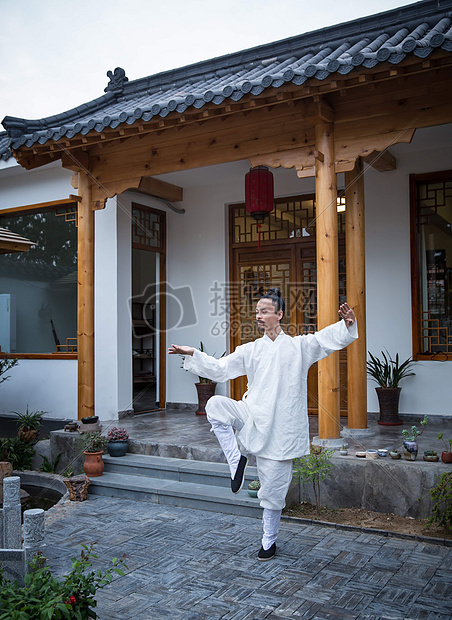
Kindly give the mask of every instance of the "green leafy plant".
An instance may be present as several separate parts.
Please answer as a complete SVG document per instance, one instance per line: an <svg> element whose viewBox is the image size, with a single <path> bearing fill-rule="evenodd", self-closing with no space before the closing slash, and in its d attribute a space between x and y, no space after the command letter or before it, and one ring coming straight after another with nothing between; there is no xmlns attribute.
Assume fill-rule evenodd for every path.
<svg viewBox="0 0 452 620"><path fill-rule="evenodd" d="M42 424L42 419L43 415L48 412L43 411L29 412L27 404L26 413L16 412L17 411L12 412L17 416L20 423L20 428L26 431L29 430L39 430Z"/></svg>
<svg viewBox="0 0 452 620"><path fill-rule="evenodd" d="M12 437L0 440L0 460L6 461L10 462L15 470L26 470L31 469L32 461L35 454L35 450L32 444L23 441L18 437Z"/></svg>
<svg viewBox="0 0 452 620"><path fill-rule="evenodd" d="M294 469L293 476L295 481L306 483L312 483L317 510L317 514L320 515L321 506L320 501L320 482L324 481L330 474L333 467L331 459L335 451L311 444L311 449L309 454L294 460Z"/></svg>
<svg viewBox="0 0 452 620"><path fill-rule="evenodd" d="M18 364L18 359L9 359L6 355L5 357L0 359L0 384L10 378L10 376L2 376Z"/></svg>
<svg viewBox="0 0 452 620"><path fill-rule="evenodd" d="M65 478L71 478L73 475L73 469L72 467L68 467L61 472L61 475Z"/></svg>
<svg viewBox="0 0 452 620"><path fill-rule="evenodd" d="M107 443L107 438L101 435L100 431L91 431L84 434L83 443L83 448L84 452L94 453L104 451L106 447Z"/></svg>
<svg viewBox="0 0 452 620"><path fill-rule="evenodd" d="M440 477L437 483L430 491L430 495L434 503L432 510L432 516L429 520L429 523L437 523L438 525L452 529L452 472L444 472Z"/></svg>
<svg viewBox="0 0 452 620"><path fill-rule="evenodd" d="M46 473L55 473L57 467L63 453L59 453L53 462L44 455L42 455L42 463L40 467L39 468L40 471Z"/></svg>
<svg viewBox="0 0 452 620"><path fill-rule="evenodd" d="M418 436L420 436L424 431L428 421L428 416L424 416L423 420L420 423L423 429L418 430L416 425L413 425L410 430L404 429L402 431L403 436L405 437L405 441L416 441Z"/></svg>
<svg viewBox="0 0 452 620"><path fill-rule="evenodd" d="M369 352L370 361L367 362L367 374L382 387L393 388L397 388L401 380L406 377L416 375L411 371L412 367L416 362L410 357L402 363L399 362L399 355L396 354L395 360L391 358L388 352L381 351L382 356L382 360L374 356Z"/></svg>
<svg viewBox="0 0 452 620"><path fill-rule="evenodd" d="M261 484L259 480L252 480L248 485L248 489L251 490L259 490L261 486Z"/></svg>
<svg viewBox="0 0 452 620"><path fill-rule="evenodd" d="M449 439L447 443L443 436L445 434L442 432L438 434L437 439L442 441L444 444L446 449L445 452L452 452L452 439Z"/></svg>
<svg viewBox="0 0 452 620"><path fill-rule="evenodd" d="M113 580L113 573L123 576L122 566L127 569L125 562L126 556L111 559L113 566L105 570L86 572L92 565L92 560L99 558L94 552L94 542L88 546L82 545L83 549L80 558L72 558L72 566L71 571L60 579L53 577L49 569L43 566L43 556L38 556L30 565L31 571L25 576L25 587L19 587L17 581L12 583L4 578L2 570L0 568L0 620L26 620L30 619L49 620L67 618L74 620L84 620L98 617L94 609L97 605L95 598L96 591L103 588Z"/></svg>

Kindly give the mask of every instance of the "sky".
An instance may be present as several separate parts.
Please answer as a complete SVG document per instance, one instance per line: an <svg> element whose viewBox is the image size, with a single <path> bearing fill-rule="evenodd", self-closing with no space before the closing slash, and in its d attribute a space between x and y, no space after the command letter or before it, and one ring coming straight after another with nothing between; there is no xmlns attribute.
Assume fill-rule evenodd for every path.
<svg viewBox="0 0 452 620"><path fill-rule="evenodd" d="M63 112L103 95L108 81L107 72L121 66L131 80L344 22L410 4L413 0L224 0L87 0L0 0L0 121L7 115L21 118L36 119Z"/></svg>

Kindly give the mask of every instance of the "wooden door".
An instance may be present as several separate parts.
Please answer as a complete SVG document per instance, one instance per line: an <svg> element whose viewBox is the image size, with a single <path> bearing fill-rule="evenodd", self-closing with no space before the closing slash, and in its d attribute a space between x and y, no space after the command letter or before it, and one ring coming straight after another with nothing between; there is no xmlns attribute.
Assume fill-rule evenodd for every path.
<svg viewBox="0 0 452 620"><path fill-rule="evenodd" d="M259 252L254 237L249 238L244 236L244 242L240 243L240 236L237 230L237 222L245 228L245 220L242 212L238 211L234 214L234 209L241 209L235 206L231 210L231 231L230 278L237 296L231 308L231 351L241 344L252 341L260 336L255 323L255 309L258 299L271 287L281 288L286 304L286 312L281 324L285 332L292 336L316 331L317 325L316 260L313 210L305 216L309 221L309 229L304 227L299 218L300 208L288 217L285 210L280 207L279 211L286 214L282 218L283 224L289 221L301 230L308 229L311 234L305 236L292 233L288 227L285 240L281 233L282 226L278 221L278 208L268 225L270 236L272 227L277 231L273 238L264 238ZM318 414L317 363L308 373L308 409L310 414ZM347 386L346 351L340 356L340 391L341 415L347 415ZM339 260L340 302L345 301L345 239L341 235L339 246ZM239 400L247 388L246 377L241 377L231 382L231 397ZM299 203L306 212L308 197L299 198ZM315 203L312 199L312 210Z"/></svg>

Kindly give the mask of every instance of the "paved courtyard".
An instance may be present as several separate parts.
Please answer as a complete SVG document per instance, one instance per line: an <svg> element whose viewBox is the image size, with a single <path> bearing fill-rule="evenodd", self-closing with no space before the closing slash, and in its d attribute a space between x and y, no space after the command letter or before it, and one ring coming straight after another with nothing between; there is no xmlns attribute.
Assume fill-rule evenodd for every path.
<svg viewBox="0 0 452 620"><path fill-rule="evenodd" d="M80 554L82 544L95 540L100 566L106 568L113 556L128 555L128 571L124 577L118 577L97 595L99 620L245 620L301 618L320 620L366 619L449 620L452 616L452 547L352 531L344 531L287 521L282 522L276 558L268 562L257 562L256 554L260 544L261 520L133 501L91 496L83 503L66 502L51 509L46 516L46 553L51 568L61 575L70 569L70 558Z"/></svg>

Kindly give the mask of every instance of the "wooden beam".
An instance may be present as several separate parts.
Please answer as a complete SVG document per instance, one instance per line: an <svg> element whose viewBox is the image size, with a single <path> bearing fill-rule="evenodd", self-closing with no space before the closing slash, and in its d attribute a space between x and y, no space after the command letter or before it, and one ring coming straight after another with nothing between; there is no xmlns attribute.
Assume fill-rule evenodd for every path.
<svg viewBox="0 0 452 620"><path fill-rule="evenodd" d="M79 204L78 215L78 316L77 339L78 365L78 419L85 417L93 416L95 412L94 407L95 397L94 386L95 364L94 353L94 213L92 207L90 179L84 171L79 173L79 194L82 200Z"/></svg>
<svg viewBox="0 0 452 620"><path fill-rule="evenodd" d="M315 162L316 186L316 243L317 265L317 321L319 330L337 321L339 300L338 263L338 245L337 188L334 155L334 127L332 123L321 122L315 126L315 149L324 154L323 161L317 158ZM336 352L318 362L319 439L335 439L340 437L340 392L339 353Z"/></svg>
<svg viewBox="0 0 452 620"><path fill-rule="evenodd" d="M372 167L379 172L383 172L395 170L397 165L396 159L388 149L381 152L375 151L370 154L370 155L363 157L364 162Z"/></svg>
<svg viewBox="0 0 452 620"><path fill-rule="evenodd" d="M347 297L347 301L354 311L356 316L360 338L347 347L347 366L348 388L347 394L348 410L348 428L353 429L367 429L367 381L366 366L367 354L366 331L366 297L365 274L365 222L364 199L364 169L361 159L357 159L355 170L345 173L346 231Z"/></svg>
<svg viewBox="0 0 452 620"><path fill-rule="evenodd" d="M173 202L178 202L183 200L183 188L177 186L151 177L143 177L138 187L138 191L142 193L161 198Z"/></svg>
<svg viewBox="0 0 452 620"><path fill-rule="evenodd" d="M70 195L69 198L39 203L8 208L0 210L0 217L12 214L17 215L26 215L35 212L39 212L53 210L59 207L69 206L74 205L81 201L81 196Z"/></svg>

